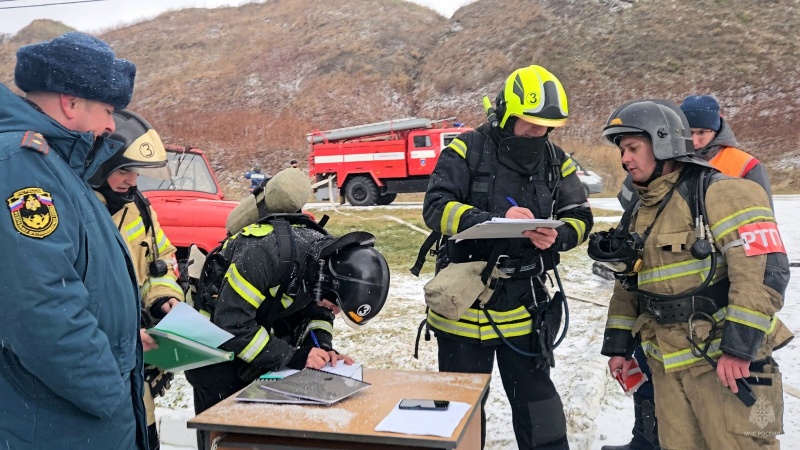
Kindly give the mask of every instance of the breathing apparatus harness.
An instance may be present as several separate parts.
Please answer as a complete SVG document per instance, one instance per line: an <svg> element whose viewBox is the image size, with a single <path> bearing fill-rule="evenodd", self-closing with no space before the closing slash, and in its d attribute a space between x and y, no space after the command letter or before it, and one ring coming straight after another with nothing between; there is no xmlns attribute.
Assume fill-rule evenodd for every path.
<svg viewBox="0 0 800 450"><path fill-rule="evenodd" d="M541 254L538 258L539 273L530 275L532 302L525 306L532 319L532 337L536 339L533 343L533 348L539 348L540 352L527 352L512 344L503 334L492 317L484 307L480 306L492 327L504 344L519 354L537 359L537 365L541 368L554 366L553 350L562 342L566 335L569 323L569 312L563 286L558 272L556 256L550 253L553 270L560 291L551 298L542 282L538 289L544 289L546 298L538 300L533 278L544 275L544 264ZM513 274L519 274L523 269L529 269L528 265L523 266L518 262L507 265L502 264L509 257L505 254L510 246L509 240L498 240L493 247L481 276L482 282L494 291L489 301L495 298L503 279L514 278ZM433 231L421 247L416 263L411 272L418 276L428 251L434 256L440 256L445 253L443 260L437 260L437 273L449 263L444 242L447 237ZM547 142L547 152L546 185L551 194L550 218L554 219L555 206L558 198L558 189L561 179L560 165L555 156L554 146ZM481 151L468 151L466 157L471 179L475 177L483 151L482 139L481 144L474 146ZM415 344L414 357L418 358L419 341L425 328L425 341L430 341L430 328L425 318L418 327ZM496 128L498 124L497 114L488 98L484 97L483 103L487 113L487 121L491 128ZM563 311L564 325L560 336L556 337L561 324ZM496 269L505 276L492 276ZM436 249L432 249L435 243Z"/></svg>
<svg viewBox="0 0 800 450"><path fill-rule="evenodd" d="M619 225L614 229L604 232L593 233L589 240L589 257L611 269L626 291L638 294L641 307L651 313L658 323L664 324L681 322L685 320L691 324L697 314L716 325L712 315L723 305L719 305L711 298L700 295L711 285L718 265L718 257L714 249L713 238L707 220L708 214L705 202L705 193L716 171L692 167L687 167L661 202L653 221L641 236L628 230L633 214L639 209L640 201L628 208L624 213ZM641 252L658 217L669 202L675 191L684 189L683 185L689 188L685 196L690 205L695 225L695 240L689 252L695 259L702 260L710 257L710 265L708 274L701 284L688 292L669 295L642 290L636 285L637 275L642 266Z"/></svg>

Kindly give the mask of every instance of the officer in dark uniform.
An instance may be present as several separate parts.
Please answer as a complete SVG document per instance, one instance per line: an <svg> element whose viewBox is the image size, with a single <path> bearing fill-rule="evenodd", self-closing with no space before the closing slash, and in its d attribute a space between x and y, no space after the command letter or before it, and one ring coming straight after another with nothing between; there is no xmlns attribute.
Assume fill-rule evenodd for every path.
<svg viewBox="0 0 800 450"><path fill-rule="evenodd" d="M591 210L576 172L576 165L560 148L549 141L549 133L566 122L568 113L566 93L558 79L543 67L534 65L516 70L508 78L496 101L496 111L492 110L489 100L484 98L490 122L455 139L442 152L425 195L423 214L426 225L448 237L492 218L541 219L555 218L565 222L556 228L540 228L526 232L517 239L447 241L446 251L438 255L437 268L469 261L487 261L487 268L495 266L511 277L495 281L495 294L481 309L475 303L459 320L450 320L430 309L426 320L438 338L440 371L491 373L496 354L504 386L512 407L514 428L519 448L568 449L565 417L561 400L549 376L553 341L561 320L556 311L562 304L550 305L550 297L544 284L546 273L558 264L558 253L573 248L585 240L593 225ZM546 331L541 319L549 309L551 320ZM485 417L482 413L482 438L485 443Z"/></svg>

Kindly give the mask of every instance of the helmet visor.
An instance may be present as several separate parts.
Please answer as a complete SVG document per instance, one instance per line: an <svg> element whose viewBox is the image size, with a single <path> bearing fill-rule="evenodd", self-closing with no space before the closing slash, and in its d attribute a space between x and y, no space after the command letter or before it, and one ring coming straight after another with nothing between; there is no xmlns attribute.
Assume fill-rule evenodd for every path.
<svg viewBox="0 0 800 450"><path fill-rule="evenodd" d="M549 119L538 117L522 114L511 114L514 116L524 121L529 123L546 127L560 127L566 125L566 118L560 119Z"/></svg>
<svg viewBox="0 0 800 450"><path fill-rule="evenodd" d="M126 170L130 170L142 175L155 179L164 180L170 180L172 176L170 168L165 165L159 167L155 166L135 167L125 167Z"/></svg>

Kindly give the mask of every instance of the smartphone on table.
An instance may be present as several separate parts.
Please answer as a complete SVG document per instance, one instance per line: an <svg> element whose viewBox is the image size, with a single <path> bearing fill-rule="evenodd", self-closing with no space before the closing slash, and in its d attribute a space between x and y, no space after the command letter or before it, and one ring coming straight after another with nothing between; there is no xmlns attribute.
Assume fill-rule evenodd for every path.
<svg viewBox="0 0 800 450"><path fill-rule="evenodd" d="M447 410L450 402L446 400L413 399L402 399L399 405L399 409L408 410L419 410L442 411Z"/></svg>

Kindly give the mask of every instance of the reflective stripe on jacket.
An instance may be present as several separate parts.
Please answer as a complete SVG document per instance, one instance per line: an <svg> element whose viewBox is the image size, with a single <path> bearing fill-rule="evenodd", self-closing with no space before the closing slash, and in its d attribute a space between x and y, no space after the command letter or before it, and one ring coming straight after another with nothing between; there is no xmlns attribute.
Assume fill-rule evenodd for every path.
<svg viewBox="0 0 800 450"><path fill-rule="evenodd" d="M716 336L709 336L712 324L703 320L695 320L695 339L702 345L705 340L712 339L712 356L717 357L723 352L749 360L761 358L788 342L792 335L774 314L783 306L783 294L789 279L788 260L783 252L747 255L742 244L741 227L751 224L775 224L766 193L749 179L723 178L711 183L706 193L707 220L719 258L712 284L726 280L730 283L727 299L715 299L728 307L716 313L719 322ZM643 262L639 275L639 288L650 293L673 295L690 291L700 285L709 274L710 260L697 260L691 254L691 248L697 238L690 207L680 195L673 195L656 220L656 213L664 197L680 176L680 170L652 181L648 188L638 191L643 204L631 222L631 230L643 234L645 229L652 224L652 231L641 254ZM647 313L640 314L637 294L628 291L617 281L611 299L603 349L605 355L623 355L632 341L632 334L639 334L650 356L663 361L667 371L682 370L706 362L692 354L688 341L689 327L687 323L660 325Z"/></svg>
<svg viewBox="0 0 800 450"><path fill-rule="evenodd" d="M279 266L277 237L270 224L255 224L247 227L226 241L222 250L223 255L231 262L226 273L212 319L214 323L235 336L222 345L225 350L234 352L239 360L252 364L264 372L284 368L294 354L299 339L301 346L314 346L308 335L308 330L314 330L321 347L327 349L332 349L333 315L331 311L313 304L296 304L296 289L306 288L310 291L313 287L315 260L325 236L319 232L302 227L292 226L291 230L295 248L295 257L292 263L291 279L295 283L283 294L275 314L289 311L293 307L298 309L272 324L270 331L257 313L263 302L272 302L281 280L275 279Z"/></svg>
<svg viewBox="0 0 800 450"><path fill-rule="evenodd" d="M539 173L533 176L524 176L499 163L497 147L488 128L486 124L478 129L461 135L442 151L425 195L423 214L426 225L448 237L495 217L504 217L511 205L511 198L518 206L528 208L536 218L549 218L551 214L565 223L557 228L558 237L552 248L544 252L535 248L528 238L509 239L508 258L521 260L528 264L542 256L545 268L551 268L558 260L558 253L574 248L586 239L593 225L592 214L582 186L576 174L576 165L558 146L554 146L555 163L560 170L555 203L547 184L549 169L546 163L541 164ZM494 299L487 303L486 308L505 337L522 337L531 334L531 318L524 306L533 303L531 279L524 278L505 280L501 283ZM472 308L458 321L449 320L431 311L428 315L428 322L435 331L462 340L497 343L499 339L483 311ZM496 240L467 240L447 247L452 262L463 262L460 258L469 256L470 260L487 260ZM470 157L471 152L481 152L480 159ZM468 164L478 159L479 163L472 170ZM550 161L549 155L543 161Z"/></svg>

